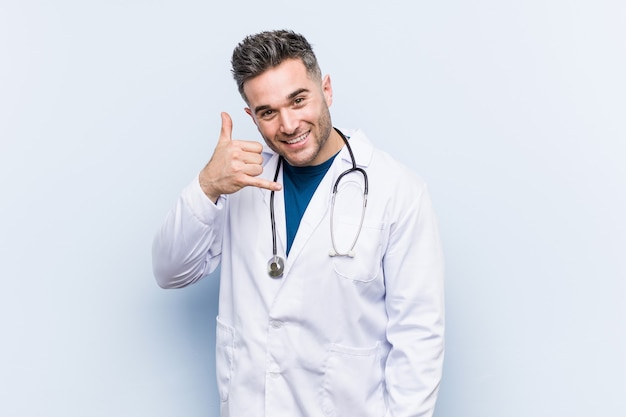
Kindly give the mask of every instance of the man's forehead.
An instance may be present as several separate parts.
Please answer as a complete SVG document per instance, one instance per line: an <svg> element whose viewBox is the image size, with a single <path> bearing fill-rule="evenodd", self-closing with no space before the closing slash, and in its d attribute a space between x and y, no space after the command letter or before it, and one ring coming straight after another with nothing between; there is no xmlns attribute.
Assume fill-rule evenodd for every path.
<svg viewBox="0 0 626 417"><path fill-rule="evenodd" d="M311 91L317 83L311 77L303 63L299 60L289 60L269 69L258 75L244 82L243 91L249 105L259 105L268 104L264 101L279 101L290 100L297 94Z"/></svg>

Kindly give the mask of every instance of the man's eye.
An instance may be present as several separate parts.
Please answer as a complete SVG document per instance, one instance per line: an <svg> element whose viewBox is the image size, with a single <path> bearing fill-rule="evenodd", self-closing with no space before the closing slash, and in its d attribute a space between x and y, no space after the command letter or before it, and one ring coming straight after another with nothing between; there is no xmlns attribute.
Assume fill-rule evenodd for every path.
<svg viewBox="0 0 626 417"><path fill-rule="evenodd" d="M267 118L273 115L274 112L271 110L267 110L263 112L262 111L261 117L263 118Z"/></svg>
<svg viewBox="0 0 626 417"><path fill-rule="evenodd" d="M295 105L301 104L304 100L304 98L297 98L294 100L294 104L297 104Z"/></svg>

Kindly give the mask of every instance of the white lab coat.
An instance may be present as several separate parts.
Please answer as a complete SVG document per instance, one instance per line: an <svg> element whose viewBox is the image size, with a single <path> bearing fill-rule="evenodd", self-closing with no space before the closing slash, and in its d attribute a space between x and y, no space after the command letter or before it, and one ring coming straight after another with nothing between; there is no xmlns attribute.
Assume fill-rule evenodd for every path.
<svg viewBox="0 0 626 417"><path fill-rule="evenodd" d="M358 165L368 171L369 195L363 228L355 249L356 257L330 257L330 203L332 188L338 175L352 165L345 146L319 185L303 217L280 279L269 278L266 265L273 253L268 190L250 187L219 199L215 206L203 193L196 180L185 189L155 239L153 249L154 273L162 287L182 287L198 280L222 263L216 341L216 365L222 417L324 417L428 417L433 411L442 371L444 319L443 282L443 261L437 223L425 183L385 153L375 149L361 131L346 131ZM360 174L351 174L343 178L335 208L335 237L340 251L347 250L357 230L361 212L363 182ZM286 239L283 192L275 192L278 254L284 256ZM276 170L277 154L266 153L262 177L272 179Z"/></svg>

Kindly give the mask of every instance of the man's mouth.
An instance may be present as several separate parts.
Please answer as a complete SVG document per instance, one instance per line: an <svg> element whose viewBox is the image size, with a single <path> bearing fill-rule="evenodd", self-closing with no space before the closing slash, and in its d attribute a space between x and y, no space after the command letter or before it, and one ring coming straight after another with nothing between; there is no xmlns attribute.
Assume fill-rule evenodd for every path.
<svg viewBox="0 0 626 417"><path fill-rule="evenodd" d="M306 132L298 136L291 140L286 141L287 144L292 145L298 143L302 141L307 137L310 132Z"/></svg>

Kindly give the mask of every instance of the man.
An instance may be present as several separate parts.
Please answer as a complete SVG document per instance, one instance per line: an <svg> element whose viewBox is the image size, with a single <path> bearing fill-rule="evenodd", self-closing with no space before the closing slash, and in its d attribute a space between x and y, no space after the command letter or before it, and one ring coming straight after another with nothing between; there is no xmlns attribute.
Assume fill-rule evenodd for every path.
<svg viewBox="0 0 626 417"><path fill-rule="evenodd" d="M283 30L256 34L241 41L232 56L233 74L250 116L270 150L253 141L232 140L232 119L223 112L221 132L211 160L182 194L153 242L154 274L162 288L184 287L208 274L222 263L216 341L218 387L221 399L221 415L234 417L321 416L376 417L432 416L439 385L443 358L443 262L436 220L425 184L391 157L373 147L361 130L334 130L331 121L332 86L329 76L322 76L312 48L303 36Z"/></svg>

